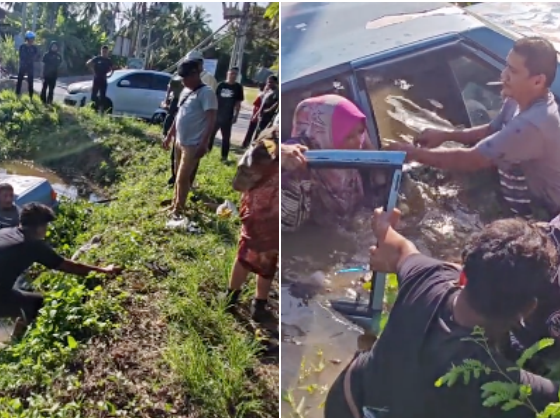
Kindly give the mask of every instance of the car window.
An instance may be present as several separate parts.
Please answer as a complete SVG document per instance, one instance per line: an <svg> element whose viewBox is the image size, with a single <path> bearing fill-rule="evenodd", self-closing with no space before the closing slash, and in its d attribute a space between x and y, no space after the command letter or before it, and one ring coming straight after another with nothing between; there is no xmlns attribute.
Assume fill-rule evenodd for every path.
<svg viewBox="0 0 560 420"><path fill-rule="evenodd" d="M119 81L118 86L123 88L130 89L150 89L151 83L151 75L147 73L134 73L124 77ZM123 86L123 81L131 82L129 86Z"/></svg>
<svg viewBox="0 0 560 420"><path fill-rule="evenodd" d="M410 58L358 71L359 84L367 91L382 144L389 140L402 140L411 141L416 134L427 128L446 128L471 126L472 124L458 82L449 61L457 57L460 48L451 48L417 55Z"/></svg>
<svg viewBox="0 0 560 420"><path fill-rule="evenodd" d="M154 90L163 91L167 91L167 88L170 81L170 76L168 76L156 74L152 75L152 89Z"/></svg>
<svg viewBox="0 0 560 420"><path fill-rule="evenodd" d="M298 89L287 92L282 92L281 117L281 140L285 140L289 139L291 135L294 112L298 104L305 99L326 94L338 94L352 99L351 97L350 86L347 79L350 75L341 75L340 77L327 79L311 84L304 89Z"/></svg>
<svg viewBox="0 0 560 420"><path fill-rule="evenodd" d="M450 59L449 63L458 83L469 117L472 127L489 123L498 114L501 109L503 102L501 95L501 86L495 84L500 78L501 71L474 57L462 56Z"/></svg>

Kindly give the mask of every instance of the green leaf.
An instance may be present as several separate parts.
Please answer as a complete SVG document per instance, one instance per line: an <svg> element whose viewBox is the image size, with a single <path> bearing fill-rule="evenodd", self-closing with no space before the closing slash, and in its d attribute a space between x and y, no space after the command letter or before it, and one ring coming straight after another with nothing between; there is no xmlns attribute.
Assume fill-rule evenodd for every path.
<svg viewBox="0 0 560 420"><path fill-rule="evenodd" d="M523 402L522 402L518 400L511 400L502 405L502 410L505 411L510 411L515 408L523 405Z"/></svg>
<svg viewBox="0 0 560 420"><path fill-rule="evenodd" d="M523 368L526 362L536 355L540 351L553 345L554 344L554 340L550 338L545 338L536 343L532 346L524 351L521 357L517 360L516 364L519 368Z"/></svg>
<svg viewBox="0 0 560 420"><path fill-rule="evenodd" d="M68 347L71 349L76 349L78 347L78 343L76 341L72 336L68 336L67 339Z"/></svg>

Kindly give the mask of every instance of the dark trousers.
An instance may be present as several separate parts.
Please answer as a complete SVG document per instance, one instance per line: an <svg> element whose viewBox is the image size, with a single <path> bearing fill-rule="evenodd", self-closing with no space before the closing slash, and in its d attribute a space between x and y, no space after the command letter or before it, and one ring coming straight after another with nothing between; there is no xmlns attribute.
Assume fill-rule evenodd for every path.
<svg viewBox="0 0 560 420"><path fill-rule="evenodd" d="M163 136L166 137L173 125L178 109L177 105L179 101L174 99L171 103L163 126ZM171 157L171 177L168 181L169 185L174 185L176 180L175 163L175 141L172 146Z"/></svg>
<svg viewBox="0 0 560 420"><path fill-rule="evenodd" d="M101 110L103 111L106 104L107 78L94 78L92 88L91 99L94 104L96 111Z"/></svg>
<svg viewBox="0 0 560 420"><path fill-rule="evenodd" d="M27 323L33 322L37 316L39 311L43 305L43 298L42 294L34 292L28 292L14 288L14 289L1 291L0 296L0 318L12 318L23 317Z"/></svg>
<svg viewBox="0 0 560 420"><path fill-rule="evenodd" d="M18 73L16 88L16 95L20 96L23 80L27 74L28 89L30 98L32 98L34 93L34 74L33 67L28 68L24 67L20 67Z"/></svg>
<svg viewBox="0 0 560 420"><path fill-rule="evenodd" d="M251 119L245 138L242 145L243 148L248 148L252 142L254 137L255 132L258 126L258 121L256 120Z"/></svg>
<svg viewBox="0 0 560 420"><path fill-rule="evenodd" d="M43 79L43 84L41 94L41 98L42 102L48 104L53 104L54 90L56 86L57 79L57 75L51 75L49 76L45 75Z"/></svg>
<svg viewBox="0 0 560 420"><path fill-rule="evenodd" d="M256 139L260 136L261 132L267 128L272 121L274 117L274 115L261 115L259 119L256 131L254 137Z"/></svg>
<svg viewBox="0 0 560 420"><path fill-rule="evenodd" d="M224 122L217 122L213 133L210 139L209 146L209 152L213 149L215 138L219 130L221 132L222 142L222 146L221 155L223 160L227 160L230 151L231 143L232 125L232 121L228 121Z"/></svg>

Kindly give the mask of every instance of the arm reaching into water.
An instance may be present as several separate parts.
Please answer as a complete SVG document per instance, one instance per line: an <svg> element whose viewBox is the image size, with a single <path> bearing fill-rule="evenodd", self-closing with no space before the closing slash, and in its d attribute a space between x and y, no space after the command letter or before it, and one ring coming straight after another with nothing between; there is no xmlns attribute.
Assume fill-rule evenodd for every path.
<svg viewBox="0 0 560 420"><path fill-rule="evenodd" d="M387 273L396 273L398 269L409 256L420 253L413 243L394 230L400 219L401 214L399 210L395 209L390 213L385 212L382 208L378 208L374 212L372 223L373 230L379 244L370 248L370 266L372 270Z"/></svg>

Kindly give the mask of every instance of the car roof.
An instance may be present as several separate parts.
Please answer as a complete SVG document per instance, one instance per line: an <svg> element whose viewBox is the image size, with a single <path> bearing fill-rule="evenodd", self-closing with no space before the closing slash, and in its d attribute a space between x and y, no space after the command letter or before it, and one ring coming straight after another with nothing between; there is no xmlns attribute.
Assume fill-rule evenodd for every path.
<svg viewBox="0 0 560 420"><path fill-rule="evenodd" d="M151 70L135 69L123 69L119 70L115 70L114 74L118 76L123 76L127 74L134 73L148 73L153 74L162 75L170 77L172 76L170 73L158 71Z"/></svg>
<svg viewBox="0 0 560 420"><path fill-rule="evenodd" d="M282 85L302 77L344 64L363 57L375 55L396 48L435 38L470 30L484 26L482 22L459 8L447 3L339 3L281 2L281 38L281 65Z"/></svg>

